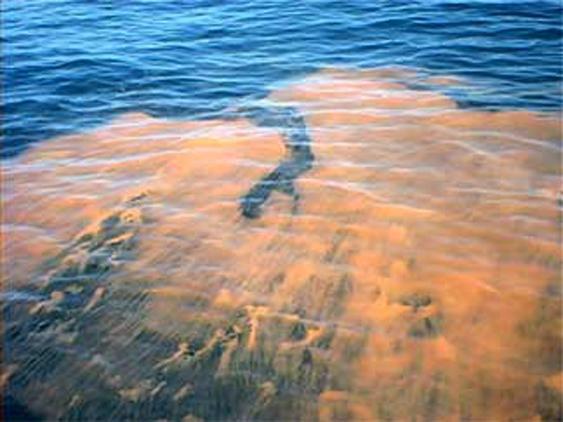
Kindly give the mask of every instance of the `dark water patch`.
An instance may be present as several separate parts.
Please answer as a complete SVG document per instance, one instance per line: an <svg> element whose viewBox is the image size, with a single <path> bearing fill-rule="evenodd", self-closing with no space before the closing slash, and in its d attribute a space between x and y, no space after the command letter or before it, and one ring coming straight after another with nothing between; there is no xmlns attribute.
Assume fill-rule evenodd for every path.
<svg viewBox="0 0 563 422"><path fill-rule="evenodd" d="M268 108L254 107L241 110L243 116L251 120L259 126L279 128L284 136L284 142L289 158L283 159L277 167L258 182L241 199L240 204L242 215L247 218L259 218L263 205L275 190L293 198L293 212L297 212L298 204L300 196L295 186L296 179L304 173L312 168L314 157L311 147L311 139L307 133L306 123L302 115L295 109L290 107L280 108Z"/></svg>
<svg viewBox="0 0 563 422"><path fill-rule="evenodd" d="M414 338L422 339L423 338L434 338L438 336L442 332L443 318L441 315L437 315L433 316L425 317L417 321L413 324L408 332L408 335Z"/></svg>
<svg viewBox="0 0 563 422"><path fill-rule="evenodd" d="M536 386L536 392L538 404L537 409L542 421L558 421L563 420L563 399L558 391L542 383Z"/></svg>
<svg viewBox="0 0 563 422"><path fill-rule="evenodd" d="M8 394L7 396L2 397L2 420L6 421L19 422L34 422L43 420L39 416L34 413L27 407L23 405L18 401Z"/></svg>

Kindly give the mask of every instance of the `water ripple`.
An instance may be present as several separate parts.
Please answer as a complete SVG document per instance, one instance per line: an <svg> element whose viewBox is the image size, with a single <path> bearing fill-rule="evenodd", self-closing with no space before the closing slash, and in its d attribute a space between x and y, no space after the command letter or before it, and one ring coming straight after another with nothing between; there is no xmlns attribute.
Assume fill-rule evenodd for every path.
<svg viewBox="0 0 563 422"><path fill-rule="evenodd" d="M264 97L273 83L302 76L329 65L376 67L384 65L401 65L472 78L473 90L450 91L463 106L498 108L514 107L550 111L561 109L560 28L561 6L556 1L519 2L487 1L383 1L376 4L317 0L297 5L286 0L272 0L258 3L247 0L234 3L198 1L189 4L173 1L150 2L134 1L121 6L72 0L34 0L2 3L4 106L3 156L14 155L36 141L99 124L122 112L140 110L162 117L196 118L221 111L235 100L248 96Z"/></svg>

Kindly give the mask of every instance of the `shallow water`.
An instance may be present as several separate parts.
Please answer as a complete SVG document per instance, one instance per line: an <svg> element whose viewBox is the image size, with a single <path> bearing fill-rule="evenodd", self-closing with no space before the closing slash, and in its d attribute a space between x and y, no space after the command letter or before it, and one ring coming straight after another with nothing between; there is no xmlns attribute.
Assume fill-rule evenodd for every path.
<svg viewBox="0 0 563 422"><path fill-rule="evenodd" d="M6 381L10 399L34 414L57 419L314 420L553 420L561 415L561 364L560 207L561 120L555 114L526 111L486 111L461 108L439 88L466 83L451 76L431 77L403 67L360 70L329 68L274 89L266 99L231 107L223 119L196 121L159 119L142 113L124 114L103 127L42 143L4 164L4 283L11 296L4 296ZM305 153L307 166L291 167L300 160ZM244 212L250 200L255 212Z"/></svg>
<svg viewBox="0 0 563 422"><path fill-rule="evenodd" d="M6 420L322 420L561 420L563 395L561 253L561 5L556 1L306 1L298 4L284 0L223 2L131 1L121 5L77 0L30 0L0 2L3 50L2 251L3 370L1 379Z"/></svg>

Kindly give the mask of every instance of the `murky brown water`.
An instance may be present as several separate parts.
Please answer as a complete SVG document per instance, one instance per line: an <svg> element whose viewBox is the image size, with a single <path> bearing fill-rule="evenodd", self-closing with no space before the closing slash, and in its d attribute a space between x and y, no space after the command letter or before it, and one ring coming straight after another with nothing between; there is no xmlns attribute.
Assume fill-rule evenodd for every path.
<svg viewBox="0 0 563 422"><path fill-rule="evenodd" d="M242 216L239 201L287 156L283 128L241 118L200 122L158 120L142 114L128 114L97 130L45 142L3 166L3 196L5 381L9 398L35 414L64 419L99 418L241 420L550 420L561 416L562 370L560 247L561 119L526 111L489 112L461 109L439 90L443 87L467 82L447 77L422 80L410 69L381 69L370 71L327 70L273 91L264 107L291 107L304 117L314 157L311 168L297 175L290 196L280 187L264 200L257 219Z"/></svg>

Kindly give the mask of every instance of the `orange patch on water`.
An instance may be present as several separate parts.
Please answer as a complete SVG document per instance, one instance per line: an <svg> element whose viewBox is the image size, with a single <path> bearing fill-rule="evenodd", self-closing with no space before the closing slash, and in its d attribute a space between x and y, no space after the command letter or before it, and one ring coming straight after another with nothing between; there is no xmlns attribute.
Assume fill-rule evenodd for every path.
<svg viewBox="0 0 563 422"><path fill-rule="evenodd" d="M237 200L285 155L282 139L274 129L257 128L246 120L194 122L158 120L142 114L125 115L107 127L46 142L4 165L4 225L26 224L49 232L63 243L125 201L138 201L143 221L136 258L111 277L114 283L129 283L151 294L147 325L170 334L207 321L229 320L235 308L246 312L250 333L243 344L251 353L262 347L269 353L289 353L288 340L277 335L274 321L300 319L312 330L293 346L318 350L314 358L325 361L334 380L319 397L319 419L404 419L416 414L422 418L533 419L540 411L535 386L541 383L552 386L561 374L560 294L548 293L560 280L559 208L561 122L557 117L524 111L488 112L460 109L452 99L440 93L407 88L409 80L417 77L415 71L386 69L370 71L327 70L276 90L269 98L275 105L294 105L305 115L315 157L313 168L295 182L301 197L297 214L292 213L290 199L276 192L266 204L261 219L242 219ZM26 259L27 270L37 267L53 245L30 244L17 230L5 230L4 237L10 248L9 278L22 283L22 259ZM326 353L318 344L326 328L335 331ZM230 356L220 367L224 374L232 363ZM436 78L427 83L444 84L446 80Z"/></svg>

